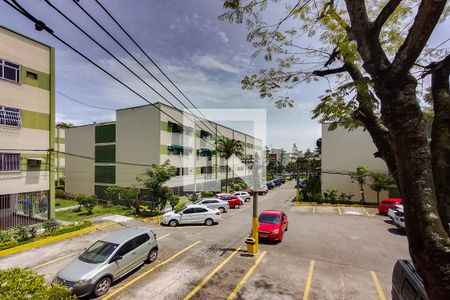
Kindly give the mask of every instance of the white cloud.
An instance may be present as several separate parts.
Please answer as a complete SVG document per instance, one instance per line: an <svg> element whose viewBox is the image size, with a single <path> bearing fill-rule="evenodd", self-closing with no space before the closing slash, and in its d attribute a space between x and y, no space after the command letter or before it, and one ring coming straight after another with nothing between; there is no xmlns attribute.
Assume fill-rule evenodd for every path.
<svg viewBox="0 0 450 300"><path fill-rule="evenodd" d="M218 59L212 56L208 55L203 55L205 56L194 56L193 58L193 62L197 65L204 68L212 70L220 70L226 72L235 74L239 73L239 69L236 68L224 62L219 61Z"/></svg>
<svg viewBox="0 0 450 300"><path fill-rule="evenodd" d="M221 31L218 32L219 36L223 42L223 43L228 44L229 40L225 32Z"/></svg>

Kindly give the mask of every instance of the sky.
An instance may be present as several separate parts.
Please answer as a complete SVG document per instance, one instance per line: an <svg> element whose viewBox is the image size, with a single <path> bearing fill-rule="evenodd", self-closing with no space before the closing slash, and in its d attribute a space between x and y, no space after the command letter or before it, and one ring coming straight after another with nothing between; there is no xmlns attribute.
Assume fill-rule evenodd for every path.
<svg viewBox="0 0 450 300"><path fill-rule="evenodd" d="M321 124L311 118L311 111L318 102L318 97L323 94L328 85L326 81L321 81L298 85L290 94L296 101L293 108L277 109L274 103L260 97L256 91L242 91L240 82L245 75L255 73L267 66L261 58L250 58L255 49L245 40L247 32L244 25L220 21L217 17L224 12L221 0L164 0L136 0L132 1L100 0L107 8L199 109L240 108L244 110L261 109L267 112L267 143L268 147L291 149L294 141L301 150L315 147L316 141L321 135ZM35 31L33 24L0 0L1 19L0 24L52 46L56 49L56 93L57 120L77 125L114 120L116 109L147 104L144 101L113 80L74 52L44 32ZM29 11L48 25L58 35L117 76L151 101L164 101L73 26L43 1L19 1ZM183 108L133 61L71 1L53 1L51 2L69 16L140 75L178 107ZM136 55L145 65L161 79L162 77L151 64L106 15L94 1L81 0L81 5L106 27ZM225 125L251 134L254 128L244 121L224 121ZM284 12L284 6L271 7L271 14L275 19L278 13ZM83 105L61 95L66 95L73 99L87 103L92 106Z"/></svg>

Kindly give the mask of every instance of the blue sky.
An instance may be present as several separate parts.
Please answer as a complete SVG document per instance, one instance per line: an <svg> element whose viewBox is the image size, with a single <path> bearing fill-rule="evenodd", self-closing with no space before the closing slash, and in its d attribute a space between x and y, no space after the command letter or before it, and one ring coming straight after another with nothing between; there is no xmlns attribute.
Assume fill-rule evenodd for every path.
<svg viewBox="0 0 450 300"><path fill-rule="evenodd" d="M136 0L132 1L106 0L101 1L132 35L199 108L258 108L267 109L267 139L269 147L283 147L290 150L294 141L300 149L314 148L316 139L321 136L321 128L316 120L311 120L311 111L318 102L318 98L328 86L326 80L298 86L290 95L296 99L295 107L281 110L275 108L274 103L259 98L258 93L240 90L240 80L247 74L252 74L267 66L260 58L255 59L249 58L255 50L246 42L246 30L244 26L221 21L216 18L223 12L222 1L214 0L156 1ZM138 98L75 53L58 42L46 33L34 31L34 25L0 1L1 24L12 29L48 44L56 47L56 80L57 90L71 97L106 109L100 110L78 104L57 94L57 120L79 124L104 121L114 119L114 109L146 104L143 100ZM43 1L21 1L26 8L52 28L55 32L153 101L162 100L89 40L79 31L54 11ZM156 83L116 45L71 1L51 1L120 58L125 58L138 73L156 87ZM90 12L120 40L125 42L129 41L93 1L81 0L81 4ZM249 131L246 122L229 123L225 124L244 131ZM127 43L132 51L150 68L149 63L131 43ZM276 17L277 10L270 12ZM166 95L161 87L157 89Z"/></svg>

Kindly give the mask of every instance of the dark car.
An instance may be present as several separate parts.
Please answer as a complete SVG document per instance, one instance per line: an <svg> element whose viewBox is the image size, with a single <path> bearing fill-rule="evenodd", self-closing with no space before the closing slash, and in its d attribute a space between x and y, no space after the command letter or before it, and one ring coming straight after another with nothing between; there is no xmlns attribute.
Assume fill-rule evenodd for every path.
<svg viewBox="0 0 450 300"><path fill-rule="evenodd" d="M279 179L275 179L274 181L273 179L273 184L277 187L281 185L281 181Z"/></svg>
<svg viewBox="0 0 450 300"><path fill-rule="evenodd" d="M410 260L398 260L395 265L392 276L392 290L391 292L393 300L426 300L428 299L422 280L417 273L414 266Z"/></svg>
<svg viewBox="0 0 450 300"><path fill-rule="evenodd" d="M268 189L270 190L274 188L275 186L273 182L270 181L266 183Z"/></svg>

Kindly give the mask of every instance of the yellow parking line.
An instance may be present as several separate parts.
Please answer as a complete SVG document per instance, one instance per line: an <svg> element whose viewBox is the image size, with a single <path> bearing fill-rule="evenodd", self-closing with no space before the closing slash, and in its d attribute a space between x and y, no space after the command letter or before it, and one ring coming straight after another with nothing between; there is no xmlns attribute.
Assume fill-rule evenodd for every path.
<svg viewBox="0 0 450 300"><path fill-rule="evenodd" d="M67 255L51 260L46 262L39 265L33 267L32 269L37 269L47 265L51 264L68 257L76 255L78 253L72 253Z"/></svg>
<svg viewBox="0 0 450 300"><path fill-rule="evenodd" d="M231 258L242 248L238 248L224 260L223 260L221 264L220 264L199 283L184 299L185 300L191 299L213 276L226 264L231 260Z"/></svg>
<svg viewBox="0 0 450 300"><path fill-rule="evenodd" d="M342 212L339 206L337 208L340 216L341 214L342 216Z"/></svg>
<svg viewBox="0 0 450 300"><path fill-rule="evenodd" d="M379 299L382 300L386 300L383 290L380 284L376 274L374 271L371 271L371 275L376 289L378 294Z"/></svg>
<svg viewBox="0 0 450 300"><path fill-rule="evenodd" d="M234 289L230 295L228 296L227 300L233 300L237 295L237 294L245 283L254 271L263 258L267 252L268 251L263 251L256 261L255 263L248 271L244 276L242 279Z"/></svg>
<svg viewBox="0 0 450 300"><path fill-rule="evenodd" d="M367 216L373 216L371 215L370 215L364 207L361 207L364 212L365 212Z"/></svg>
<svg viewBox="0 0 450 300"><path fill-rule="evenodd" d="M119 293L128 287L141 279L150 273L154 271L160 267L168 263L186 251L200 243L202 242L200 240L178 252L171 257L148 270L119 287L115 290L103 298L104 300L112 298L115 295Z"/></svg>
<svg viewBox="0 0 450 300"><path fill-rule="evenodd" d="M303 300L308 300L310 291L310 288L312 280L313 272L315 264L315 261L311 259L310 264L307 279L305 287L303 296Z"/></svg>
<svg viewBox="0 0 450 300"><path fill-rule="evenodd" d="M158 242L159 241L169 236L170 236L170 234L166 234L160 237L157 237Z"/></svg>
<svg viewBox="0 0 450 300"><path fill-rule="evenodd" d="M315 213L316 209L317 208L313 207L313 215Z"/></svg>

